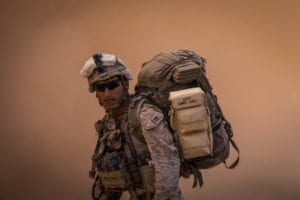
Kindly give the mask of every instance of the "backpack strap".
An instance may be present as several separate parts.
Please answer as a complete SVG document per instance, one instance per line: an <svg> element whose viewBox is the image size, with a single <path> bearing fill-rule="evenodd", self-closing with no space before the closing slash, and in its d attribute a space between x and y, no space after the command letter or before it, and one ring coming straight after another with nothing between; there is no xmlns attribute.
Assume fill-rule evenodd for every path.
<svg viewBox="0 0 300 200"><path fill-rule="evenodd" d="M143 104L148 100L146 97L140 96L136 96L131 102L131 103L128 110L128 119L129 129L134 128L139 128L140 126L139 114Z"/></svg>
<svg viewBox="0 0 300 200"><path fill-rule="evenodd" d="M238 165L239 161L239 155L240 151L238 147L234 141L233 142L232 138L229 139L231 144L238 153L237 159L229 166L227 165L226 161L224 161L225 167L229 169L233 169L234 168Z"/></svg>
<svg viewBox="0 0 300 200"><path fill-rule="evenodd" d="M137 163L140 165L142 162L147 156L146 157L139 155L137 155L137 153L135 149L135 143L132 139L131 136L133 136L139 140L140 141L145 141L143 135L141 131L140 120L140 119L139 115L142 107L145 102L149 101L148 98L147 98L143 96L138 96L133 99L132 100L128 109L128 116L127 120L128 124L128 133L125 134L127 134L129 139L128 144L130 151L131 151L136 162Z"/></svg>
<svg viewBox="0 0 300 200"><path fill-rule="evenodd" d="M232 169L236 167L238 165L239 161L239 157L240 151L237 145L233 140L232 137L233 137L233 133L230 122L228 121L224 115L220 106L217 100L217 96L212 93L212 89L213 89L208 80L206 76L204 71L200 70L199 77L197 80L198 85L206 92L210 95L216 106L222 120L224 124L224 127L229 138L231 144L237 152L238 154L236 160L229 166L227 165L225 161L224 161L226 168Z"/></svg>
<svg viewBox="0 0 300 200"><path fill-rule="evenodd" d="M226 161L224 161L225 167L229 169L233 169L234 168L238 165L239 161L239 157L240 151L237 145L232 138L233 136L233 132L231 126L231 124L226 119L220 108L219 104L217 102L217 106L219 107L221 114L221 115L223 119L225 124L224 123L224 127L226 131L228 134L229 139L230 143L236 151L238 155L237 156L236 160L229 166L227 165Z"/></svg>
<svg viewBox="0 0 300 200"><path fill-rule="evenodd" d="M201 171L196 167L192 164L189 164L189 166L191 170L194 177L194 179L193 186L191 187L195 188L197 185L197 183L199 183L199 187L202 187L203 185L203 179Z"/></svg>

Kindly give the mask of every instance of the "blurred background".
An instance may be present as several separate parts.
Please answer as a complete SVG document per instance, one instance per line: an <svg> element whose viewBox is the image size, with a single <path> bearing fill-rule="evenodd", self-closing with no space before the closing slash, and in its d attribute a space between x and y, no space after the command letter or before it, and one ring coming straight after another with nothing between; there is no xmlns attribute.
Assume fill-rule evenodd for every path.
<svg viewBox="0 0 300 200"><path fill-rule="evenodd" d="M203 171L204 187L192 189L193 179L182 179L180 183L185 199L242 199L246 200L259 199L300 199L300 161L299 157L300 135L299 121L300 109L300 83L299 38L300 2L296 0L273 0L215 1L193 0L179 1L175 0L157 1L120 0L116 1L93 0L89 1L79 0L25 0L1 0L0 5L1 36L0 41L0 81L1 93L0 104L1 108L0 125L1 130L0 141L0 200L24 199L29 200L42 199L46 200L61 199L85 200L90 198L92 180L88 178L91 157L97 137L94 128L94 122L103 115L103 110L99 106L94 94L89 93L86 80L80 76L79 71L86 60L95 52L115 54L122 59L136 77L141 64L160 52L185 48L194 50L208 60L207 67L208 76L225 114L232 124L235 134L234 139L241 149L241 162L235 170L228 170L222 165L212 169ZM231 160L237 155L233 150ZM131 82L131 88L135 83L136 79ZM123 199L129 198L125 194Z"/></svg>

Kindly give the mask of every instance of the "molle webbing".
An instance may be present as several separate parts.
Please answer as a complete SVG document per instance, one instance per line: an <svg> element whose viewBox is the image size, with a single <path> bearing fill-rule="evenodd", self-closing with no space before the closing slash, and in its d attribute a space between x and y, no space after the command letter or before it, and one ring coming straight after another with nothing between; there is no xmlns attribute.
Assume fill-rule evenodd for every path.
<svg viewBox="0 0 300 200"><path fill-rule="evenodd" d="M104 172L100 171L99 174L98 174L101 181L101 183L104 187L109 188L121 188L125 189L129 187L130 185L131 184L127 185L132 181L126 180L124 179L128 177L125 174L125 178L121 170L117 170L119 171Z"/></svg>
<svg viewBox="0 0 300 200"><path fill-rule="evenodd" d="M173 80L177 83L187 83L193 81L191 80L196 80L200 71L200 67L196 64L193 62L190 62L186 63L182 64L184 65L180 65L176 67L172 76Z"/></svg>

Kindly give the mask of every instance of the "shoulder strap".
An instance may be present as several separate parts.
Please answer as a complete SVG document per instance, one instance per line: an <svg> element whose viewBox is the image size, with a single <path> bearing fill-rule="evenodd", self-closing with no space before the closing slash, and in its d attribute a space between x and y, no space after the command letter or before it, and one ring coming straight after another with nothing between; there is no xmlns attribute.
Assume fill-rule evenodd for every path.
<svg viewBox="0 0 300 200"><path fill-rule="evenodd" d="M129 128L136 128L140 127L140 125L139 114L143 104L148 100L147 98L142 96L137 96L139 97L136 97L132 100L128 110L128 120Z"/></svg>

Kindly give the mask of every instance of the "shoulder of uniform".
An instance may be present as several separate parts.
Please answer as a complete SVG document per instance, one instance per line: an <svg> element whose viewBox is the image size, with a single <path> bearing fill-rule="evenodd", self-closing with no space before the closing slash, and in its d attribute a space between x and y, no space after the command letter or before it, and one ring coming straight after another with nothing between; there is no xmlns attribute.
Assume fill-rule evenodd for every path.
<svg viewBox="0 0 300 200"><path fill-rule="evenodd" d="M132 97L131 100L128 110L128 122L130 125L131 126L135 127L139 125L140 124L139 121L140 117L139 115L142 108L144 104L144 103L148 101L148 99L142 96L136 95Z"/></svg>
<svg viewBox="0 0 300 200"><path fill-rule="evenodd" d="M158 112L163 113L161 109L157 106L154 104L149 102L145 102L142 107L141 110L144 111L142 110L154 111Z"/></svg>
<svg viewBox="0 0 300 200"><path fill-rule="evenodd" d="M151 129L156 127L161 123L164 118L163 112L159 109L156 105L148 103L145 103L141 109L140 116L140 122L142 126L146 129Z"/></svg>

